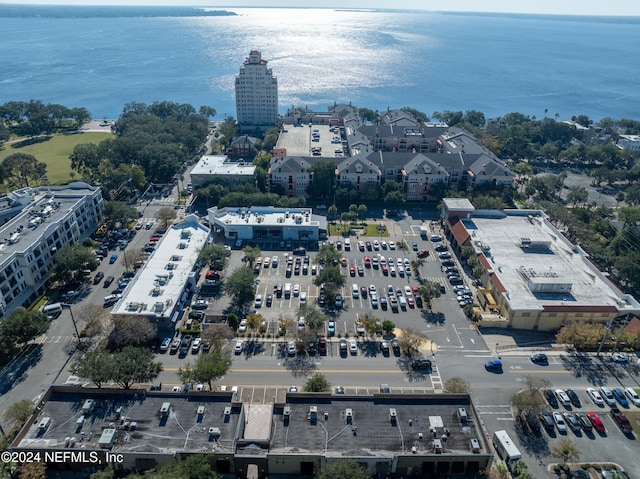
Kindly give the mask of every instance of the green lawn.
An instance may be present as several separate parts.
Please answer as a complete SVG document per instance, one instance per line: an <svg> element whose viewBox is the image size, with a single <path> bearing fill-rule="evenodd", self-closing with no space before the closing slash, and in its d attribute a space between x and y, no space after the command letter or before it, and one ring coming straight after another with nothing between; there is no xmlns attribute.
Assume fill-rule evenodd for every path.
<svg viewBox="0 0 640 479"><path fill-rule="evenodd" d="M98 143L105 139L115 137L110 133L86 132L66 135L56 135L44 141L38 141L32 144L24 144L19 142L6 144L0 149L0 161L11 154L20 152L33 155L39 161L47 163L47 174L50 184L64 184L71 181L71 172L69 156L73 151L75 145L82 143Z"/></svg>

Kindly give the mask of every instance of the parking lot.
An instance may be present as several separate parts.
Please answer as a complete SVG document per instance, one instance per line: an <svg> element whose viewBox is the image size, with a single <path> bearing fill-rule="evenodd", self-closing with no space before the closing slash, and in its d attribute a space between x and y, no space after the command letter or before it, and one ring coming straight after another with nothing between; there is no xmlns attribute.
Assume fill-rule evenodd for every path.
<svg viewBox="0 0 640 479"><path fill-rule="evenodd" d="M413 290L421 285L409 266L425 248L431 251L423 258L425 264L421 269L421 275L424 280L442 283L445 294L454 299L453 287L440 269L441 263L433 249L435 245L417 235L407 238L409 250L399 251L393 240L385 238L354 239L349 252L344 249L343 239L332 238L330 242L337 246L340 240L339 252L342 256L341 269L347 280L340 292L344 305L326 311L336 323L335 336L356 335L355 323L358 317L364 314L374 315L382 320L389 319L401 327L419 327L424 321L422 310L416 304ZM256 269L256 295L260 300L252 307L268 321L267 334L276 334L278 319L284 316L295 320L298 308L305 303L317 303L320 296L320 288L313 283L319 268L315 261L315 252L310 252L305 256L296 256L289 252L275 251L263 251L264 256L258 259ZM290 275L286 273L288 260L292 266ZM358 241L362 241L362 250L358 245ZM417 251L412 250L415 242ZM282 291L281 295L276 294L278 290ZM328 334L325 327L324 335Z"/></svg>

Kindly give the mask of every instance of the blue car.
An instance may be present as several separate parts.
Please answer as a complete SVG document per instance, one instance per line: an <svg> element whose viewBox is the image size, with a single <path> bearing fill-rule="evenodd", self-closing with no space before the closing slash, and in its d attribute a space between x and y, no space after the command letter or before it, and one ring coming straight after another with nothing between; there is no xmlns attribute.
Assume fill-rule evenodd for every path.
<svg viewBox="0 0 640 479"><path fill-rule="evenodd" d="M612 388L612 392L615 398L620 404L622 407L627 408L629 407L629 403L624 393L621 388Z"/></svg>
<svg viewBox="0 0 640 479"><path fill-rule="evenodd" d="M502 362L499 360L491 360L485 364L485 368L487 371L496 372L502 372Z"/></svg>
<svg viewBox="0 0 640 479"><path fill-rule="evenodd" d="M329 321L328 323L328 327L327 331L329 336L331 336L335 335L335 322L333 321Z"/></svg>
<svg viewBox="0 0 640 479"><path fill-rule="evenodd" d="M117 253L116 255L115 253L111 255L109 262L111 264L115 263L117 259Z"/></svg>

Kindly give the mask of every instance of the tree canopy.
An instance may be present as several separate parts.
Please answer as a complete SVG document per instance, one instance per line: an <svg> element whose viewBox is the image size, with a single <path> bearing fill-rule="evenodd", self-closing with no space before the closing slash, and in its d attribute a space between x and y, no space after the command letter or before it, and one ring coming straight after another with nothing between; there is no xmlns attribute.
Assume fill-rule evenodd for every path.
<svg viewBox="0 0 640 479"><path fill-rule="evenodd" d="M368 470L359 465L357 462L351 459L346 459L344 460L336 460L325 464L322 470L316 477L318 479L343 479L347 478L352 479L370 479L371 475Z"/></svg>
<svg viewBox="0 0 640 479"><path fill-rule="evenodd" d="M330 383L323 374L318 373L310 377L306 382L304 386L304 392L326 392L330 391L331 387Z"/></svg>
<svg viewBox="0 0 640 479"><path fill-rule="evenodd" d="M211 269L221 271L226 268L231 252L226 249L223 244L214 243L204 246L199 253L199 260L205 264L210 266Z"/></svg>
<svg viewBox="0 0 640 479"><path fill-rule="evenodd" d="M163 207L158 210L155 215L157 219L161 221L165 229L171 221L177 218L177 212L173 208L169 207Z"/></svg>
<svg viewBox="0 0 640 479"><path fill-rule="evenodd" d="M255 291L253 271L251 268L243 267L239 267L226 277L224 288L225 293L231 297L233 305L239 309L241 308L251 301L254 297Z"/></svg>
<svg viewBox="0 0 640 479"><path fill-rule="evenodd" d="M132 221L138 218L137 211L133 208L125 203L117 201L104 201L104 208L103 212L105 220L111 229L118 227L123 228L127 228Z"/></svg>
<svg viewBox="0 0 640 479"><path fill-rule="evenodd" d="M0 164L0 178L11 188L20 188L33 186L33 183L40 182L46 175L46 163L38 161L35 156L24 153L15 153L6 157Z"/></svg>
<svg viewBox="0 0 640 479"><path fill-rule="evenodd" d="M54 258L54 265L53 272L57 280L66 283L78 278L83 270L87 269L92 270L96 269L99 263L91 250L83 245L77 244L72 244L61 249Z"/></svg>
<svg viewBox="0 0 640 479"><path fill-rule="evenodd" d="M108 345L111 350L119 350L127 346L141 346L146 344L155 337L157 333L157 329L156 325L148 321L135 316L125 316L117 315L112 318L113 328L108 338Z"/></svg>
<svg viewBox="0 0 640 479"><path fill-rule="evenodd" d="M5 337L17 345L24 345L28 342L45 333L48 329L50 325L50 321L47 316L36 310L28 310L23 307L18 307L13 313L0 324L0 336Z"/></svg>
<svg viewBox="0 0 640 479"><path fill-rule="evenodd" d="M200 354L194 364L188 362L178 370L178 374L182 382L188 382L205 383L209 386L209 390L213 390L213 382L225 376L231 366L231 359L223 355L221 351L212 349L209 353L204 353Z"/></svg>

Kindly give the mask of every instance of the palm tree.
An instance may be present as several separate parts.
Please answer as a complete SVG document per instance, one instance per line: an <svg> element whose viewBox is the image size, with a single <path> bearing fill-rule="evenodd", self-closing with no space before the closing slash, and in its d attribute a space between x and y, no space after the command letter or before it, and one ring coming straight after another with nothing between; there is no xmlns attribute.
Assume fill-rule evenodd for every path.
<svg viewBox="0 0 640 479"><path fill-rule="evenodd" d="M411 266L412 270L417 278L419 279L420 277L420 268L425 264L425 260L422 258L418 258L411 261Z"/></svg>

